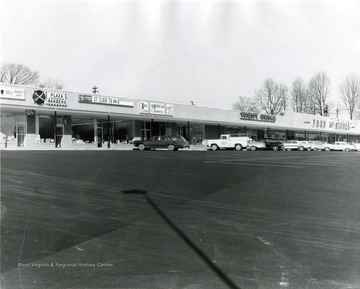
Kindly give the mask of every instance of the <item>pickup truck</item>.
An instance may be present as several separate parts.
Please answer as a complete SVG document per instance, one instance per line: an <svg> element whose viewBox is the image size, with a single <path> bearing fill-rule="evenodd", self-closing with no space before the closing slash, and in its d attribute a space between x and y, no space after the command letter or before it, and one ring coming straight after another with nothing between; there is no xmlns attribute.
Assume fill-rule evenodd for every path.
<svg viewBox="0 0 360 289"><path fill-rule="evenodd" d="M202 143L207 146L207 149L210 149L214 151L220 149L231 149L242 150L246 148L247 144L251 139L251 138L244 136L241 137L237 136L232 136L228 134L220 135L220 139L205 139Z"/></svg>

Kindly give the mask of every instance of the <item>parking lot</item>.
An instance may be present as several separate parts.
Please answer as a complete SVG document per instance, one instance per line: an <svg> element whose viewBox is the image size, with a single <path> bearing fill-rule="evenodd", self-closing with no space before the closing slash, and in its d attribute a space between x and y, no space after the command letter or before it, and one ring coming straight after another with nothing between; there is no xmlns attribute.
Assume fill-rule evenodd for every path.
<svg viewBox="0 0 360 289"><path fill-rule="evenodd" d="M1 289L20 288L192 288L324 288L360 288L360 152L243 151L1 151Z"/></svg>

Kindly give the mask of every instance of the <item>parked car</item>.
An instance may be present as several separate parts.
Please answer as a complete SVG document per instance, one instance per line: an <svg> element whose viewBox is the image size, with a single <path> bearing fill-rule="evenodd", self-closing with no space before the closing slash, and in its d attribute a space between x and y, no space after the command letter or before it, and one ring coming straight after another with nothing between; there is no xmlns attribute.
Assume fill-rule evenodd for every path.
<svg viewBox="0 0 360 289"><path fill-rule="evenodd" d="M165 149L166 148L171 151L175 151L179 149L185 148L189 148L189 142L184 138L180 136L175 137L173 136L154 136L149 140L137 140L133 141L134 147L140 149L138 150L152 149L161 148Z"/></svg>
<svg viewBox="0 0 360 289"><path fill-rule="evenodd" d="M355 151L360 151L360 143L352 143L353 147L354 145Z"/></svg>
<svg viewBox="0 0 360 289"><path fill-rule="evenodd" d="M254 150L262 149L266 149L266 146L264 142L257 141L253 140L249 140L247 144L247 150L256 151Z"/></svg>
<svg viewBox="0 0 360 289"><path fill-rule="evenodd" d="M307 142L308 146L307 150L309 151L313 150L314 151L320 151L325 150L325 148L323 144L323 142L319 141L309 141Z"/></svg>
<svg viewBox="0 0 360 289"><path fill-rule="evenodd" d="M338 141L331 145L330 149L336 151L353 151L355 150L355 146L346 142L340 141Z"/></svg>
<svg viewBox="0 0 360 289"><path fill-rule="evenodd" d="M284 147L283 143L275 139L271 138L266 138L260 141L264 142L267 150L273 150L275 151L280 150L284 150Z"/></svg>
<svg viewBox="0 0 360 289"><path fill-rule="evenodd" d="M283 143L284 146L284 150L298 150L302 151L307 150L310 146L307 141L292 140L288 140Z"/></svg>

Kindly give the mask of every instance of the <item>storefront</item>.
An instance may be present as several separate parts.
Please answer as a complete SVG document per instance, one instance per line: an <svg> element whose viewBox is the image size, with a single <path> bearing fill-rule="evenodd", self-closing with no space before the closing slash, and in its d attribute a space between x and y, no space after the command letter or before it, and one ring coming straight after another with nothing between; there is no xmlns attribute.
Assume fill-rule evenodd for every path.
<svg viewBox="0 0 360 289"><path fill-rule="evenodd" d="M84 146L92 148L105 147L110 147L127 143L136 136L147 139L155 135L182 135L194 145L199 144L205 139L216 138L225 133L242 135L246 135L256 140L265 137L270 137L282 140L298 139L303 140L323 140L331 143L335 141L360 142L360 121L355 121L334 119L329 117L289 112L283 115L270 115L200 107L180 104L158 102L154 100L142 100L93 94L87 94L30 87L0 84L1 121L0 144L2 149L19 147L38 148L46 147L59 148L73 148Z"/></svg>

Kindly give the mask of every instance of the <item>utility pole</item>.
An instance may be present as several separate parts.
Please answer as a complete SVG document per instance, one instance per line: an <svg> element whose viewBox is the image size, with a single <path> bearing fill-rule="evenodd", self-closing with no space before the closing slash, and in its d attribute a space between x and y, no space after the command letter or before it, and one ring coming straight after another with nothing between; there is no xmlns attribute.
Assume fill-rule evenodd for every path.
<svg viewBox="0 0 360 289"><path fill-rule="evenodd" d="M93 88L92 86L92 89L94 94L99 93L98 88L98 86L97 88L95 84Z"/></svg>

